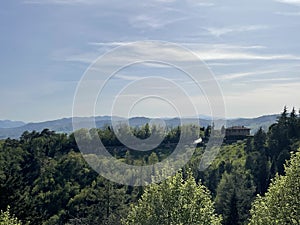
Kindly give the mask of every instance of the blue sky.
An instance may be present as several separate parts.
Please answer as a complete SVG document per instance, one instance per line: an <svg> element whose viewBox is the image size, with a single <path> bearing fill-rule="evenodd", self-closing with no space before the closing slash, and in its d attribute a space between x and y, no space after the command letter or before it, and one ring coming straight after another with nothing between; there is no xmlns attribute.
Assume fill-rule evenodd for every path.
<svg viewBox="0 0 300 225"><path fill-rule="evenodd" d="M228 117L251 117L267 114L279 113L283 106L300 108L299 98L300 88L300 0L260 0L246 1L230 0L226 1L216 0L163 0L143 1L133 0L129 1L75 0L16 0L12 1L0 1L0 73L1 103L0 119L31 121L41 121L72 116L72 107L74 95L79 81L90 64L100 56L115 47L132 42L146 40L159 40L177 43L191 50L203 60L215 75L223 93ZM107 101L111 100L116 92L128 81L138 80L140 76L163 73L167 77L176 81L180 75L171 69L167 72L157 66L147 70L136 67L130 68L116 75L115 83L112 81L106 94ZM147 110L141 104L132 115L163 116L174 116L172 112L155 101L147 101ZM102 115L111 112L100 101L96 113ZM190 93L193 99L201 101L202 93ZM210 114L209 109L203 105L203 111L198 114Z"/></svg>

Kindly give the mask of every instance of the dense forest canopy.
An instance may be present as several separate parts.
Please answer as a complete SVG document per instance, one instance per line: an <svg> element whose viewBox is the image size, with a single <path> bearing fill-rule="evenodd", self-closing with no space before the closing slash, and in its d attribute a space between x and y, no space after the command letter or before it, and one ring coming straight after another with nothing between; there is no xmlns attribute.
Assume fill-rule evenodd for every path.
<svg viewBox="0 0 300 225"><path fill-rule="evenodd" d="M231 143L224 143L218 155L209 168L204 171L199 171L199 164L211 132L215 132L213 127L193 127L198 130L204 142L197 147L190 161L176 176L165 181L148 187L123 185L112 182L99 175L87 164L78 148L73 134L69 135L52 131L46 129L41 132L24 132L20 139L6 139L0 141L0 224L97 224L142 224L137 219L142 215L144 221L157 221L158 216L165 213L161 207L168 202L171 203L167 221L175 221L167 224L194 224L202 224L202 214L205 210L209 210L211 217L206 219L227 225L244 224L272 224L268 222L256 222L265 216L267 221L281 221L273 224L290 224L291 220L282 220L276 217L279 208L286 216L290 215L294 224L300 224L299 211L299 202L300 196L299 183L292 183L299 180L299 168L300 164L298 153L294 155L292 160L285 169L285 162L291 158L292 152L298 151L300 144L300 119L295 109L290 112L285 108L275 124L270 127L268 131L260 129L251 137ZM108 125L105 129L94 129L112 155L123 162L133 165L150 165L163 160L171 154L179 140L182 127L176 127L168 131L162 143L152 151L140 152L127 148L121 144L112 130ZM159 133L159 128L146 126L127 128L139 138L145 139L155 132ZM178 217L183 216L201 218L198 220L185 220ZM287 190L281 199L278 195L278 190Z"/></svg>

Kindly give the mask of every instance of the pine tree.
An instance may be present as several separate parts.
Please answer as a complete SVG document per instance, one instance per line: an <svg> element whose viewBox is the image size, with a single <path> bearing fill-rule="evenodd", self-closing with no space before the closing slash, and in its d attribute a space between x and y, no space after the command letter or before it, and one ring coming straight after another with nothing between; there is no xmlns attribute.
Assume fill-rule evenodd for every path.
<svg viewBox="0 0 300 225"><path fill-rule="evenodd" d="M222 177L217 189L217 195L215 200L216 204L216 209L218 213L222 214L225 225L242 224L247 219L248 215L248 211L251 206L251 201L254 196L255 189L250 175L242 171L236 169L230 173L225 172Z"/></svg>

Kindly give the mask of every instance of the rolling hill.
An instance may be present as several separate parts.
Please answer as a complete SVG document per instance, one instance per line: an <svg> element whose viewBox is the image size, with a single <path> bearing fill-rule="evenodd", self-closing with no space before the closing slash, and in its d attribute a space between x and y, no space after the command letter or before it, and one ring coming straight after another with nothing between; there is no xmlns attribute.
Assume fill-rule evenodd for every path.
<svg viewBox="0 0 300 225"><path fill-rule="evenodd" d="M64 118L62 119L35 123L31 123L25 124L24 122L4 121L0 121L0 139L11 138L19 138L24 131L41 131L46 128L58 132L69 133L73 132L72 118ZM245 118L231 119L227 120L227 127L232 126L239 125L243 125L248 127L252 129L253 134L259 127L263 127L266 131L270 125L276 122L278 115L267 115L256 118ZM185 124L194 123L198 120L195 118L165 118L163 119L168 127L174 127L180 125L180 123ZM103 128L104 126L111 125L111 117L107 116L99 116L95 118L96 126L98 128ZM144 117L134 117L129 119L129 124L132 126L140 126L144 124L149 123L151 119ZM91 119L87 117L83 117L81 118L77 118L77 121L81 124L80 127L85 127L86 122ZM207 126L211 124L211 120L199 118L199 122L201 126ZM119 117L113 117L114 121L121 122L125 120L125 118Z"/></svg>

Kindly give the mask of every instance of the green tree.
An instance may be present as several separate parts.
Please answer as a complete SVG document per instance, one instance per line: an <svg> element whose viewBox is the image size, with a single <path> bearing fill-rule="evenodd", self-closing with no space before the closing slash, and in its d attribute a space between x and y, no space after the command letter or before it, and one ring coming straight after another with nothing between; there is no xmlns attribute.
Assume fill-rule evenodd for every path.
<svg viewBox="0 0 300 225"><path fill-rule="evenodd" d="M124 224L144 224L142 225L165 224L187 224L191 225L196 224L221 224L221 218L214 211L214 207L208 191L203 185L197 185L189 170L186 180L183 180L182 172L180 172L164 181L160 184L153 184L147 188L137 204L132 206L127 218L124 222Z"/></svg>
<svg viewBox="0 0 300 225"><path fill-rule="evenodd" d="M278 119L277 123L274 124L269 128L267 145L269 150L269 154L271 157L271 164L272 162L271 171L271 177L274 177L277 171L281 176L284 172L284 162L290 158L290 150L291 152L290 146L293 141L289 138L290 123L291 119L289 117L286 106Z"/></svg>
<svg viewBox="0 0 300 225"><path fill-rule="evenodd" d="M248 155L247 155L245 167L251 171L256 187L256 193L259 194L264 194L267 190L269 179L270 174L269 173L269 169L270 169L267 150L266 145L267 134L264 132L262 128L260 128L255 134L253 140L253 147L250 152L248 146L245 147L245 151L246 150ZM248 140L246 144L247 145L251 145Z"/></svg>
<svg viewBox="0 0 300 225"><path fill-rule="evenodd" d="M16 216L10 214L10 207L8 206L6 211L3 212L1 209L0 214L0 225L20 225L22 224L21 221L17 220L19 219L15 217Z"/></svg>
<svg viewBox="0 0 300 225"><path fill-rule="evenodd" d="M148 162L151 166L152 165L158 162L159 160L157 154L154 152L152 152L150 156L148 158Z"/></svg>
<svg viewBox="0 0 300 225"><path fill-rule="evenodd" d="M80 191L77 195L71 198L67 206L70 218L72 218L67 222L78 224L78 221L80 221L84 224L97 225L106 224L111 224L115 225L120 224L120 219L124 213L126 195L124 186L116 184L106 180L99 175L91 184L90 186L86 187Z"/></svg>
<svg viewBox="0 0 300 225"><path fill-rule="evenodd" d="M258 196L252 206L251 213L251 217L249 225L281 225L300 224L300 159L300 152L295 153L297 154L292 155L292 159L287 163L285 167L285 171L286 175L282 176L277 175L270 186L267 193L264 197Z"/></svg>
<svg viewBox="0 0 300 225"><path fill-rule="evenodd" d="M299 137L299 129L298 124L297 122L298 118L295 108L293 108L291 114L290 112L289 125L288 136L290 139L294 139L298 137Z"/></svg>
<svg viewBox="0 0 300 225"><path fill-rule="evenodd" d="M251 201L255 195L255 188L253 184L252 179L248 171L244 171L240 169L236 169L230 173L225 172L222 177L217 189L217 195L215 200L216 204L216 209L218 213L222 214L224 221L223 223L226 225L232 225L243 224L243 222L247 220L249 214L248 213L251 207Z"/></svg>
<svg viewBox="0 0 300 225"><path fill-rule="evenodd" d="M265 147L267 135L266 134L262 128L261 126L260 129L255 133L253 141L254 149L254 150L259 151L264 153L265 151Z"/></svg>

